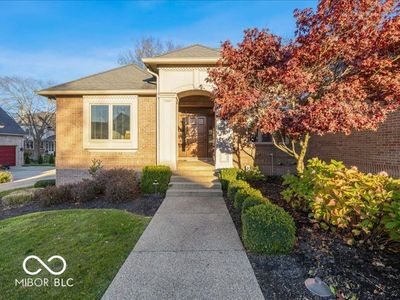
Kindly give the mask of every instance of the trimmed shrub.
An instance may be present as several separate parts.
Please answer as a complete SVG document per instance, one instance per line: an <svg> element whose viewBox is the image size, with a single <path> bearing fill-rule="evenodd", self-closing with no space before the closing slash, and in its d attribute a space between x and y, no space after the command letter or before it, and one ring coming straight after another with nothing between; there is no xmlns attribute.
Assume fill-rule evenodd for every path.
<svg viewBox="0 0 400 300"><path fill-rule="evenodd" d="M158 193L165 194L168 188L168 186L172 172L169 166L158 165L156 166L145 166L142 171L141 181L140 185L142 193L147 194L155 194L155 188L153 184L156 179L158 183L157 190Z"/></svg>
<svg viewBox="0 0 400 300"><path fill-rule="evenodd" d="M247 197L251 196L255 196L262 197L262 195L260 191L251 187L247 187L249 188L243 188L238 190L235 195L234 200L234 208L240 211L242 210L242 206L243 202Z"/></svg>
<svg viewBox="0 0 400 300"><path fill-rule="evenodd" d="M96 199L102 192L97 183L93 180L90 180L86 179L78 183L71 185L71 196L74 202L78 202L80 203L92 201Z"/></svg>
<svg viewBox="0 0 400 300"><path fill-rule="evenodd" d="M267 255L273 255L286 254L290 253L294 245L295 239L295 224L292 217L285 211L282 208L270 203L250 207L242 216L243 228L243 240L247 249L255 253Z"/></svg>
<svg viewBox="0 0 400 300"><path fill-rule="evenodd" d="M229 200L234 201L235 196L238 190L244 188L250 188L250 185L246 182L242 180L235 180L230 182L228 187L227 196Z"/></svg>
<svg viewBox="0 0 400 300"><path fill-rule="evenodd" d="M44 160L43 162L43 156L41 155L39 155L38 160L38 164L43 164Z"/></svg>
<svg viewBox="0 0 400 300"><path fill-rule="evenodd" d="M0 171L0 183L2 183L11 182L13 178L11 173L6 171Z"/></svg>
<svg viewBox="0 0 400 300"><path fill-rule="evenodd" d="M49 156L48 163L50 164L54 164L55 163L55 159L54 154L50 154Z"/></svg>
<svg viewBox="0 0 400 300"><path fill-rule="evenodd" d="M72 185L64 185L62 186L49 186L40 191L36 192L34 197L35 201L39 201L40 205L46 207L62 203L71 202L73 199L71 193L71 189Z"/></svg>
<svg viewBox="0 0 400 300"><path fill-rule="evenodd" d="M31 162L31 160L28 153L24 153L24 164L30 164Z"/></svg>
<svg viewBox="0 0 400 300"><path fill-rule="evenodd" d="M266 179L264 175L260 171L258 166L254 166L256 167L252 167L248 170L240 170L237 175L237 179L239 179L250 182L265 181Z"/></svg>
<svg viewBox="0 0 400 300"><path fill-rule="evenodd" d="M120 203L118 202L125 202L134 200L140 195L140 191L139 184L136 173L134 170L119 169L119 173L124 173L123 177L112 177L107 183L105 192L105 196L108 201Z"/></svg>
<svg viewBox="0 0 400 300"><path fill-rule="evenodd" d="M265 204L269 203L269 200L267 198L260 196L255 195L251 195L244 199L241 209L241 213L243 214L250 208L261 204Z"/></svg>
<svg viewBox="0 0 400 300"><path fill-rule="evenodd" d="M228 186L231 181L235 181L237 178L238 172L241 170L237 168L222 168L219 173L219 177L221 184L223 190L226 191L228 188Z"/></svg>
<svg viewBox="0 0 400 300"><path fill-rule="evenodd" d="M15 191L3 197L2 196L1 202L5 205L15 205L28 203L33 201L35 192L38 190L36 189L27 189L23 190Z"/></svg>
<svg viewBox="0 0 400 300"><path fill-rule="evenodd" d="M54 179L50 179L48 180L41 180L37 181L34 185L35 188L43 188L48 186L52 186L56 185L56 181Z"/></svg>

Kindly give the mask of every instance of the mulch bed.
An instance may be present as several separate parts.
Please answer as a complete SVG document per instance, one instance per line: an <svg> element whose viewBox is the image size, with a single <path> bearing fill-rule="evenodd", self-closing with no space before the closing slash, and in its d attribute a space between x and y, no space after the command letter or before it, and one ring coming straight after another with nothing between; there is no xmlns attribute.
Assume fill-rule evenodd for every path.
<svg viewBox="0 0 400 300"><path fill-rule="evenodd" d="M12 207L5 207L0 204L0 220L34 212L53 210L70 209L86 209L103 208L107 209L111 208L125 210L137 214L148 216L153 216L161 204L165 196L159 196L153 195L151 196L141 196L133 201L118 203L112 203L101 197L93 201L82 203L64 203L47 207L40 206L39 203L33 203Z"/></svg>
<svg viewBox="0 0 400 300"><path fill-rule="evenodd" d="M313 227L306 214L293 210L279 194L283 189L279 179L271 179L266 183L260 183L254 184L270 201L282 207L292 215L295 220L297 229L297 241L293 254L278 256L264 256L248 253L248 257L251 263L260 286L266 299L320 299L319 297L315 297L305 288L304 281L309 277L318 276L330 286L335 288L337 299L400 299L400 254L384 251L372 251L359 246L349 246L332 233ZM240 215L232 206L229 200L225 196L225 200L239 234L241 233L241 224Z"/></svg>

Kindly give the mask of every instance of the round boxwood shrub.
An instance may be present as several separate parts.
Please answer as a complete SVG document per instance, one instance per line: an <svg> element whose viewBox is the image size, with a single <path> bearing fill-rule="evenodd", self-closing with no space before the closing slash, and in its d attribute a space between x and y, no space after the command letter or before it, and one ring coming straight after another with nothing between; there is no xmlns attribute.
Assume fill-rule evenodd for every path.
<svg viewBox="0 0 400 300"><path fill-rule="evenodd" d="M221 183L222 188L225 192L227 190L230 182L236 180L237 178L238 172L241 170L237 168L224 168L219 171L219 176Z"/></svg>
<svg viewBox="0 0 400 300"><path fill-rule="evenodd" d="M250 185L246 182L242 180L236 180L230 182L228 187L227 196L229 200L234 201L234 198L238 190L244 188L250 188Z"/></svg>
<svg viewBox="0 0 400 300"><path fill-rule="evenodd" d="M292 251L295 240L295 224L292 217L285 211L282 208L270 203L254 206L246 210L246 212L242 215L243 229L243 240L247 249L255 253L267 255L273 255L286 254Z"/></svg>
<svg viewBox="0 0 400 300"><path fill-rule="evenodd" d="M269 201L268 199L258 195L251 195L247 197L246 197L243 202L241 208L241 213L243 214L250 208L261 204L265 204L269 203Z"/></svg>
<svg viewBox="0 0 400 300"><path fill-rule="evenodd" d="M234 200L234 206L237 210L241 211L243 202L247 197L251 196L255 196L262 197L262 195L260 191L251 187L247 187L249 188L243 188L238 190L235 195Z"/></svg>

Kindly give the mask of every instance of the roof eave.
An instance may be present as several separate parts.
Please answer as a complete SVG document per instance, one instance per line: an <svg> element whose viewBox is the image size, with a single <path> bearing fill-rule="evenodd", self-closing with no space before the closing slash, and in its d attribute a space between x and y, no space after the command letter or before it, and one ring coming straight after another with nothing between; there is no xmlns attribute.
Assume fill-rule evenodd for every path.
<svg viewBox="0 0 400 300"><path fill-rule="evenodd" d="M0 136L9 136L24 137L25 135L25 133L12 133L2 132L1 134L0 132Z"/></svg>
<svg viewBox="0 0 400 300"><path fill-rule="evenodd" d="M142 61L146 64L157 64L161 65L178 64L215 64L218 62L219 58L213 57L207 57L209 58L204 57L200 58L160 58L154 57L156 58L143 58Z"/></svg>
<svg viewBox="0 0 400 300"><path fill-rule="evenodd" d="M53 97L61 95L128 95L132 94L137 95L156 95L157 91L156 89L130 89L128 90L125 89L121 90L45 90L35 91L38 95L50 97L51 96Z"/></svg>

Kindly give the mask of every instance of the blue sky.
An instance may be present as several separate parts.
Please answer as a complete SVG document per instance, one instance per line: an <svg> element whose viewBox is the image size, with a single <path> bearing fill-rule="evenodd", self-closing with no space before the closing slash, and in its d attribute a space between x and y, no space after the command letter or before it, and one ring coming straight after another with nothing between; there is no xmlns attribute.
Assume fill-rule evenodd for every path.
<svg viewBox="0 0 400 300"><path fill-rule="evenodd" d="M234 42L240 41L244 29L251 27L268 28L274 33L290 39L293 35L295 24L292 12L296 8L315 7L317 1L282 1L138 1L134 2L104 1L92 1L82 2L78 1L8 2L0 2L0 76L15 75L53 81L59 83L74 79L118 66L117 61L119 55L134 44L135 40L150 35L163 40L171 40L178 44L187 45L198 43L213 47L219 47L220 42L228 39Z"/></svg>

